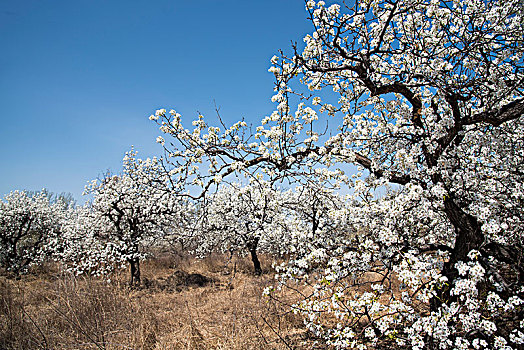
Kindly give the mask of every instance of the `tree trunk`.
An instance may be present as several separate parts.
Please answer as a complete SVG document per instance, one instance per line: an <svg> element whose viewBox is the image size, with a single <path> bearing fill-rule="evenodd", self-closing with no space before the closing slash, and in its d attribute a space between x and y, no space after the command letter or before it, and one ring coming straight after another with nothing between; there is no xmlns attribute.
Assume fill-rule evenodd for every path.
<svg viewBox="0 0 524 350"><path fill-rule="evenodd" d="M129 259L128 261L130 265L130 286L139 286L141 281L140 278L140 262L138 257L134 257L136 258Z"/></svg>
<svg viewBox="0 0 524 350"><path fill-rule="evenodd" d="M449 198L444 201L445 208L444 210L448 218L455 228L456 234L455 245L453 249L453 252L450 258L450 262L465 261L469 252L474 249L479 250L480 247L484 240L484 237L481 230L481 226L475 217L464 212L452 199Z"/></svg>
<svg viewBox="0 0 524 350"><path fill-rule="evenodd" d="M253 241L248 244L248 248L250 252L252 261L254 266L254 274L258 276L262 274L261 264L258 258L256 250L258 245L259 239L260 238L255 238Z"/></svg>
<svg viewBox="0 0 524 350"><path fill-rule="evenodd" d="M455 244L451 253L448 261L445 262L442 273L448 279L447 284L439 290L436 297L431 300L431 309L436 310L440 305L453 301L449 293L454 281L458 276L458 272L454 265L459 261L467 261L469 252L474 249L479 250L484 238L481 230L481 226L475 217L463 211L455 202L452 198L446 198L444 202L444 211L454 228L456 233Z"/></svg>

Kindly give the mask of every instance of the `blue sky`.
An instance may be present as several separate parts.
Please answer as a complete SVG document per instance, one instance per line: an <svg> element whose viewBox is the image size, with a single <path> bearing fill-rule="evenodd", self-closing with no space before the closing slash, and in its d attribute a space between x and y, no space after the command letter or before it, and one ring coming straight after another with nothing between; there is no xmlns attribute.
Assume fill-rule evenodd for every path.
<svg viewBox="0 0 524 350"><path fill-rule="evenodd" d="M292 41L300 41L311 29L302 0L227 1L129 0L0 0L0 154L1 158L0 195L16 189L38 190L45 187L54 192L71 192L79 202L83 202L81 194L86 183L108 169L119 172L123 155L133 144L141 157L160 155L161 150L155 142L158 131L148 117L157 107L174 108L189 122L199 113L214 116L214 100L219 107L222 117L230 123L243 117L255 123L274 109L271 99L274 76L268 72L270 58L280 49L290 51Z"/></svg>

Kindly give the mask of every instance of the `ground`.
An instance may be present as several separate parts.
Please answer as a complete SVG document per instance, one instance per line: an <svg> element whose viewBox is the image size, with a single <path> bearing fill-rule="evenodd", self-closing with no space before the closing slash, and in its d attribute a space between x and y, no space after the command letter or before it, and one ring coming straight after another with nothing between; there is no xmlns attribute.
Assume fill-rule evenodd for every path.
<svg viewBox="0 0 524 350"><path fill-rule="evenodd" d="M48 264L18 279L0 277L0 348L5 349L246 349L302 349L323 348L305 331L299 318L289 311L285 305L294 301L291 295L280 294L281 302L276 302L261 296L264 288L274 283L274 273L270 268L273 259L267 256L260 257L265 270L261 277L253 275L250 260L239 258L229 260L224 256L217 255L201 260L186 255L164 254L142 264L142 287L130 289L127 285L127 271L123 270L109 277L111 282L104 278L72 275L56 264Z"/></svg>

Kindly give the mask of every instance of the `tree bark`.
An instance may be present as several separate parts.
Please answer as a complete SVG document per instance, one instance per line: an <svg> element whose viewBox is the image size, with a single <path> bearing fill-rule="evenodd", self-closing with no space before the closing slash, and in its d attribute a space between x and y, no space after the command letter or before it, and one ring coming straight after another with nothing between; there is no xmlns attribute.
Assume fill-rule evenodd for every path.
<svg viewBox="0 0 524 350"><path fill-rule="evenodd" d="M140 262L138 257L134 257L136 258L129 259L128 261L130 265L130 286L139 286L141 282L140 275Z"/></svg>
<svg viewBox="0 0 524 350"><path fill-rule="evenodd" d="M458 276L458 272L454 265L459 261L466 261L468 253L472 250L479 250L484 240L484 237L481 230L481 226L475 217L463 211L455 202L451 197L444 200L444 211L455 229L456 235L455 240L455 244L450 255L449 260L444 263L442 273L448 280L446 285L442 286L430 303L431 309L435 310L444 303L450 303L453 299L449 293L454 281Z"/></svg>
<svg viewBox="0 0 524 350"><path fill-rule="evenodd" d="M254 266L254 274L258 276L262 274L262 271L261 264L258 258L256 250L258 245L259 239L260 238L255 238L253 241L248 244L248 248L250 252L252 261Z"/></svg>

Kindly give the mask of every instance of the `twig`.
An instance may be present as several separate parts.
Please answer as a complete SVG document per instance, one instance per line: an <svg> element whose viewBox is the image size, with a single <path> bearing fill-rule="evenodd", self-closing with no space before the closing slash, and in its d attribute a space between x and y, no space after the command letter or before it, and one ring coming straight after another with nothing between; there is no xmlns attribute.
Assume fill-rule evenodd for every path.
<svg viewBox="0 0 524 350"><path fill-rule="evenodd" d="M48 349L48 343L45 335L41 329L38 325L29 314L22 305L21 309L23 313L24 314L28 317L31 322L36 328L41 335L43 339L44 345L43 349Z"/></svg>
<svg viewBox="0 0 524 350"><path fill-rule="evenodd" d="M278 337L284 344L287 348L292 350L293 349L280 334L280 333L275 330L263 316L261 316L261 318L264 322L271 330L274 334L275 333Z"/></svg>

